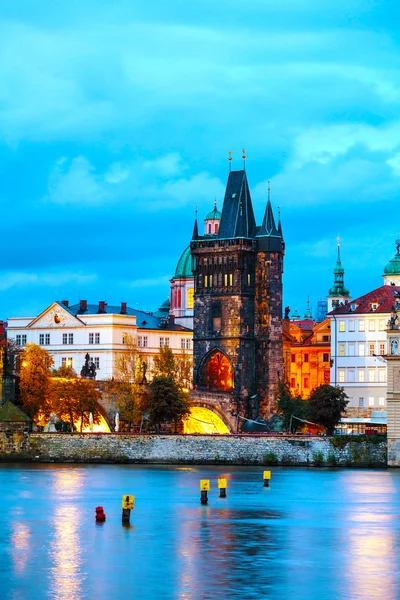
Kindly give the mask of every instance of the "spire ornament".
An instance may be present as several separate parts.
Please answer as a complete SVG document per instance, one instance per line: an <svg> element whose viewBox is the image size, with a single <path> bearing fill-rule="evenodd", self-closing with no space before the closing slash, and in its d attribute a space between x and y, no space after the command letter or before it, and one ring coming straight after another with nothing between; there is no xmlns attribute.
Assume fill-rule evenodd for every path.
<svg viewBox="0 0 400 600"><path fill-rule="evenodd" d="M231 172L232 156L232 150L229 150L228 154L229 168L229 172Z"/></svg>
<svg viewBox="0 0 400 600"><path fill-rule="evenodd" d="M245 171L246 168L246 153L245 149L242 149L242 153L243 165Z"/></svg>

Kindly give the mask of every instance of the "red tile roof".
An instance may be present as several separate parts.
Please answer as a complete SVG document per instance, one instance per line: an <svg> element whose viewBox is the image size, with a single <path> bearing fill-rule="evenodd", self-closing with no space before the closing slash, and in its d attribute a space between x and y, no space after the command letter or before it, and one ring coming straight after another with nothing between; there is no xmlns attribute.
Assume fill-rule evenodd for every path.
<svg viewBox="0 0 400 600"><path fill-rule="evenodd" d="M352 314L381 313L390 313L397 300L400 302L400 286L384 285L356 299L354 299L330 312L329 315ZM371 306L373 303L378 304L377 308L374 311ZM351 310L352 304L357 306L355 310Z"/></svg>

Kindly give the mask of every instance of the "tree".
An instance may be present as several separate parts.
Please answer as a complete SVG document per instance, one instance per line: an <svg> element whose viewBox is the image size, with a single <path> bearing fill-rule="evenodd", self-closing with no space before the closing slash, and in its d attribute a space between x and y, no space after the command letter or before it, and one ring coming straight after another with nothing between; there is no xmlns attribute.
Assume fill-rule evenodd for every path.
<svg viewBox="0 0 400 600"><path fill-rule="evenodd" d="M32 419L37 418L40 412L45 417L49 417L51 410L51 368L53 364L53 360L50 354L46 350L35 344L31 343L26 345L20 357L20 395L23 409Z"/></svg>
<svg viewBox="0 0 400 600"><path fill-rule="evenodd" d="M100 394L96 389L93 381L75 377L58 377L53 379L52 384L53 389L52 400L52 412L56 413L61 420L70 422L71 431L73 431L77 423L80 423L80 431L82 432L83 428L89 426L89 417L91 412L93 417L93 423L100 423L101 419L101 414L99 404Z"/></svg>
<svg viewBox="0 0 400 600"><path fill-rule="evenodd" d="M172 378L181 390L187 390L191 387L192 381L192 359L184 352L176 356L168 346L164 346L163 348L160 348L158 355L154 357L154 362L153 373L154 377Z"/></svg>
<svg viewBox="0 0 400 600"><path fill-rule="evenodd" d="M182 391L172 377L156 376L152 381L144 397L143 406L143 410L147 413L149 425L155 426L158 431L162 422L174 422L175 433L176 432L178 422L190 413L191 404L187 393Z"/></svg>
<svg viewBox="0 0 400 600"><path fill-rule="evenodd" d="M297 419L309 420L309 404L298 395L298 396L293 397L291 392L287 383L281 383L278 389L278 399L277 397L278 410L283 419L283 429L286 431L295 432L303 423ZM292 417L298 417L295 419Z"/></svg>
<svg viewBox="0 0 400 600"><path fill-rule="evenodd" d="M109 393L116 398L116 404L122 419L131 425L136 423L142 418L142 412L143 384L145 380L147 365L140 357L135 339L127 333L124 339L125 349L116 355L115 362L115 376L108 384Z"/></svg>
<svg viewBox="0 0 400 600"><path fill-rule="evenodd" d="M326 429L328 435L333 435L336 426L339 422L342 414L345 410L348 403L348 398L343 388L331 386L328 384L324 384L313 390L308 401L310 410L309 416L310 420L323 425Z"/></svg>

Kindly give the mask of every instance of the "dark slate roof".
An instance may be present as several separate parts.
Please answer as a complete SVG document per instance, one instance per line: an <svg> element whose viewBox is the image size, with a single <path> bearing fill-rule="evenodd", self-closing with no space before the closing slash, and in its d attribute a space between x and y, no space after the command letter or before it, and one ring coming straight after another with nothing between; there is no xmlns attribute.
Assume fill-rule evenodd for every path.
<svg viewBox="0 0 400 600"><path fill-rule="evenodd" d="M229 239L237 237L243 237L248 238L252 237L254 230L256 226L246 172L242 170L240 171L233 171L229 173L218 234L218 239Z"/></svg>
<svg viewBox="0 0 400 600"><path fill-rule="evenodd" d="M191 331L191 329L169 322L165 324L165 319L158 317L151 313L127 307L126 314L130 316L136 316L136 323L139 329L144 329L148 330L153 329L176 331ZM79 317L86 315L103 314L99 312L99 304L87 304L87 310L83 311L80 310L80 304L72 305L67 308L60 301L59 304L73 315ZM121 314L121 306L114 306L106 304L104 314Z"/></svg>
<svg viewBox="0 0 400 600"><path fill-rule="evenodd" d="M273 214L270 200L268 199L264 217L263 222L261 226L258 231L257 236L277 236L281 237L281 235L275 226L275 222Z"/></svg>
<svg viewBox="0 0 400 600"><path fill-rule="evenodd" d="M345 304L340 306L329 313L330 315L351 314L382 313L390 313L392 310L396 303L396 296L399 295L399 301L400 299L400 286L384 285L360 297L350 301ZM378 305L374 311L371 307L371 303L377 303ZM356 309L351 311L351 305L356 305Z"/></svg>

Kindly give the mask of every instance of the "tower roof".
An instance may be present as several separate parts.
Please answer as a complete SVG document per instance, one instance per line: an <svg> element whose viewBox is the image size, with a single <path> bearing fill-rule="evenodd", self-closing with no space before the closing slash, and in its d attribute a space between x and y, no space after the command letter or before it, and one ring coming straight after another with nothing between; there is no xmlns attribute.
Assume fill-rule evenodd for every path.
<svg viewBox="0 0 400 600"><path fill-rule="evenodd" d="M217 220L221 219L221 213L217 208L217 204L218 203L214 202L214 206L213 210L209 212L205 218L205 220Z"/></svg>
<svg viewBox="0 0 400 600"><path fill-rule="evenodd" d="M384 268L384 275L400 275L400 240L396 240L396 247L397 251L395 255Z"/></svg>
<svg viewBox="0 0 400 600"><path fill-rule="evenodd" d="M227 239L239 237L251 237L256 225L246 173L243 169L239 171L231 171L228 178L218 234L218 239Z"/></svg>
<svg viewBox="0 0 400 600"><path fill-rule="evenodd" d="M190 246L188 246L184 251L181 256L178 262L175 273L174 278L193 278L193 263Z"/></svg>
<svg viewBox="0 0 400 600"><path fill-rule="evenodd" d="M338 243L337 248L338 250L336 266L334 270L334 285L329 289L328 296L331 297L349 297L350 293L348 289L345 288L344 281L344 268L342 267L340 255L340 243Z"/></svg>

